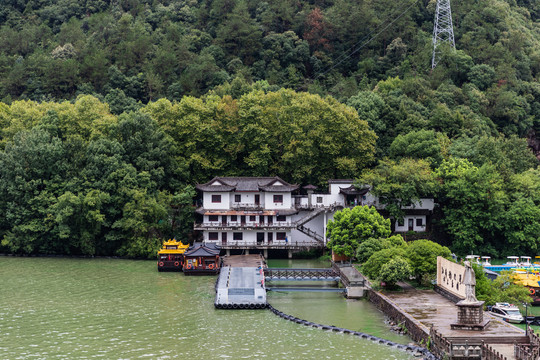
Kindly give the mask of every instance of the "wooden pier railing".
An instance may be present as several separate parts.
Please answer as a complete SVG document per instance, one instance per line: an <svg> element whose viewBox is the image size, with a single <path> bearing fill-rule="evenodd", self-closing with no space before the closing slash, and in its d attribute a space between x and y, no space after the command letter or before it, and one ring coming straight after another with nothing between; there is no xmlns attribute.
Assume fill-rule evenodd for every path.
<svg viewBox="0 0 540 360"><path fill-rule="evenodd" d="M445 358L452 359L473 359L475 358L485 360L507 360L507 358L499 353L488 344L483 341L479 342L460 341L456 342L449 340L432 327L430 330L431 346L430 351L440 358L445 359Z"/></svg>
<svg viewBox="0 0 540 360"><path fill-rule="evenodd" d="M536 334L529 327L528 332L529 344L515 344L514 349L514 353L515 359L520 360L536 360L540 358L540 337Z"/></svg>

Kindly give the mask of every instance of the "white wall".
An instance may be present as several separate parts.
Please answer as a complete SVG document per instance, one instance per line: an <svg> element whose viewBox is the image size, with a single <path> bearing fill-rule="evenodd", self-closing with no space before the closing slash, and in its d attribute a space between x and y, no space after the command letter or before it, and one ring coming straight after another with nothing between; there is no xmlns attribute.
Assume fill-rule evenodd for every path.
<svg viewBox="0 0 540 360"><path fill-rule="evenodd" d="M395 231L398 232L405 232L409 231L409 228L408 223L411 218L413 222L413 230L411 231L422 232L426 231L426 216L424 215L409 215L404 217L404 225L400 227L397 221L395 223ZM416 224L416 220L418 219L422 219L422 226L417 226Z"/></svg>
<svg viewBox="0 0 540 360"><path fill-rule="evenodd" d="M255 206L255 195L259 195L259 206L264 207L265 203L265 198L264 193L262 194L257 192L257 193L232 192L230 195L230 207L232 208L236 205L250 205ZM240 202L235 202L235 196L239 194L241 198Z"/></svg>
<svg viewBox="0 0 540 360"><path fill-rule="evenodd" d="M265 192L264 195L264 199L265 209L270 209L274 210L281 209L290 209L293 207L291 193L283 193ZM283 197L283 202L281 203L274 203L274 195L282 195Z"/></svg>
<svg viewBox="0 0 540 360"><path fill-rule="evenodd" d="M225 210L229 209L230 203L230 192L204 192L203 195L203 205L204 209L217 210ZM212 203L212 195L221 195L221 202L219 203Z"/></svg>

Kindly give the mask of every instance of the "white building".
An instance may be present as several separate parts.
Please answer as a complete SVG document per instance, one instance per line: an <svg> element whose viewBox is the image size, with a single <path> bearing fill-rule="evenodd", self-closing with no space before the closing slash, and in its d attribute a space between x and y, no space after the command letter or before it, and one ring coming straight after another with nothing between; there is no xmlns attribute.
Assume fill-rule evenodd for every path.
<svg viewBox="0 0 540 360"><path fill-rule="evenodd" d="M242 249L248 252L252 249L263 250L267 257L267 249L288 249L291 256L293 250L297 250L324 246L326 242L326 225L336 210L357 205L366 205L375 206L384 216L384 206L378 203L377 199L369 193L369 186L359 189L353 186L353 180L329 180L329 192L324 194L314 193L315 187L310 185L306 186L307 195L292 195L298 192L300 186L287 183L279 177L216 177L207 183L196 185L202 196L202 205L196 210L200 218L193 228L202 232L204 242L216 243L228 252L232 249ZM403 223L393 224L393 230L397 232L415 231L422 232L427 230L427 223L434 204L432 199L422 199L419 203L405 209L406 213Z"/></svg>

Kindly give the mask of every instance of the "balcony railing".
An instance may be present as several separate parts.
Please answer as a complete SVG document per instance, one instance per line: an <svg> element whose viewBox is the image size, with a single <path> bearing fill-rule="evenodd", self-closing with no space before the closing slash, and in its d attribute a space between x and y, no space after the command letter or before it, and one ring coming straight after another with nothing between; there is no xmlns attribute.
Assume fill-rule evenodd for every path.
<svg viewBox="0 0 540 360"><path fill-rule="evenodd" d="M284 222L262 223L239 223L241 222L231 223L214 222L212 223L195 223L195 229L202 228L206 228L210 229L217 228L267 228L271 229L288 228L295 228L297 223L289 222Z"/></svg>
<svg viewBox="0 0 540 360"><path fill-rule="evenodd" d="M274 240L270 242L264 241L254 241L232 240L228 240L224 242L219 240L216 241L212 240L209 242L213 242L223 248L235 249L250 248L258 248L256 247L271 249L273 248L278 249L290 248L297 249L306 248L321 247L321 245L314 241L296 241Z"/></svg>
<svg viewBox="0 0 540 360"><path fill-rule="evenodd" d="M231 208L234 209L241 209L260 210L264 210L264 205L259 203L260 204L252 203L240 203L235 202L231 203Z"/></svg>

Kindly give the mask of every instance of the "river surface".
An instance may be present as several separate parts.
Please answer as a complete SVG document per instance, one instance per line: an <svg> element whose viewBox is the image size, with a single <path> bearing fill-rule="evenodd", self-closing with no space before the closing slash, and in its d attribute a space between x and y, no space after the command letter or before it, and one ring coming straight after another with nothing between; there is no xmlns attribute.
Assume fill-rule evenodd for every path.
<svg viewBox="0 0 540 360"><path fill-rule="evenodd" d="M296 324L278 317L268 310L216 310L213 306L215 277L187 277L180 273L158 273L155 262L112 259L84 259L0 257L0 359L281 359L412 359L411 355L402 351L346 334L325 331ZM382 314L365 300L347 300L337 293L270 293L267 300L277 309L306 320L365 332L406 345L411 339L390 332ZM269 267L320 267L321 263L301 260L269 260Z"/></svg>

